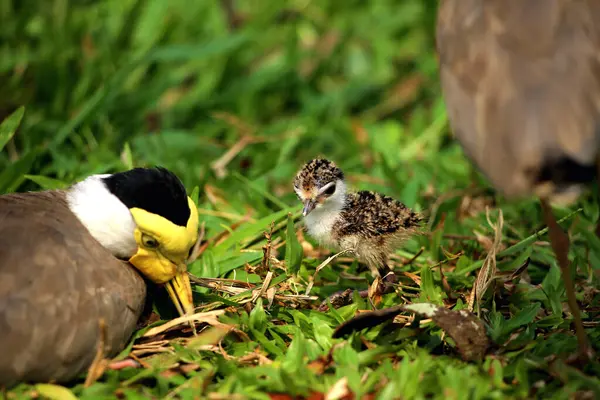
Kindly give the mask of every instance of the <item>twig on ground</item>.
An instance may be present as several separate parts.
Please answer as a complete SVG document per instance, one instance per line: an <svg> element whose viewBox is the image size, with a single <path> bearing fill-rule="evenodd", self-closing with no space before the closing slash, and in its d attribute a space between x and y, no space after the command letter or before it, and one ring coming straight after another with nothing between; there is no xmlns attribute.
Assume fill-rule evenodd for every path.
<svg viewBox="0 0 600 400"><path fill-rule="evenodd" d="M108 365L108 361L104 357L105 353L106 337L106 331L107 327L104 319L100 318L98 321L99 333L96 352L95 356L90 366L84 383L84 387L89 387L101 377L106 369Z"/></svg>

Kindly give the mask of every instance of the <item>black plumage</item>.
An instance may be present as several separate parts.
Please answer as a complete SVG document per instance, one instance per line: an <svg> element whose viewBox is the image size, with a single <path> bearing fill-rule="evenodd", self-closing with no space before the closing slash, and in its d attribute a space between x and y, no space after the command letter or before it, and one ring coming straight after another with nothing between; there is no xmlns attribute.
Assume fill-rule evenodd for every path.
<svg viewBox="0 0 600 400"><path fill-rule="evenodd" d="M173 172L161 167L153 168L136 168L107 177L103 179L108 189L130 209L135 207L143 209L151 213L159 215L180 226L186 226L190 215L186 190L181 181Z"/></svg>

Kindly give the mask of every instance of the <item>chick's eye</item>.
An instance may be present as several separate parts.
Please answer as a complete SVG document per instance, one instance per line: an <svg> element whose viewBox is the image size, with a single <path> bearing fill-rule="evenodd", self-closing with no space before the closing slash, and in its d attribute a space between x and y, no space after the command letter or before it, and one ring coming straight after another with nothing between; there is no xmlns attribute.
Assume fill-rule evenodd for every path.
<svg viewBox="0 0 600 400"><path fill-rule="evenodd" d="M145 247L150 248L157 248L159 245L158 241L151 237L143 234L142 241Z"/></svg>
<svg viewBox="0 0 600 400"><path fill-rule="evenodd" d="M325 195L329 196L333 195L336 189L336 187L335 185L331 185L331 186L327 188L324 192Z"/></svg>

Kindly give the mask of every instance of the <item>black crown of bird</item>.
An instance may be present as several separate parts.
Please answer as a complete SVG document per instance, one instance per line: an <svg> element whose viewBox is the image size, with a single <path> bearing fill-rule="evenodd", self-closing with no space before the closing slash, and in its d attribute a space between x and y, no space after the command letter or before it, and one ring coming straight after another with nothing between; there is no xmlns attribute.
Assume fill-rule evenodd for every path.
<svg viewBox="0 0 600 400"><path fill-rule="evenodd" d="M128 261L150 280L159 284L165 283L168 292L178 311L182 315L193 310L192 295L186 263L198 237L198 228L199 224L196 206L188 195L182 182L175 174L163 167L137 168L103 177L101 179L110 193L119 199L129 210L136 226L133 232L138 251L128 257ZM85 181L73 186L74 190Z"/></svg>
<svg viewBox="0 0 600 400"><path fill-rule="evenodd" d="M136 168L123 172L114 174L103 179L108 189L129 208L139 208L163 217L178 226L186 226L191 216L186 190L180 179L172 172L162 167Z"/></svg>
<svg viewBox="0 0 600 400"><path fill-rule="evenodd" d="M401 202L383 194L365 190L354 192L348 190L343 171L332 161L322 158L316 158L306 163L298 172L294 180L294 189L298 198L303 204L303 216L308 233L321 244L336 250L349 250L361 261L366 263L374 276L381 276L381 272L388 270L388 256L409 237L422 232L423 215L410 209Z"/></svg>

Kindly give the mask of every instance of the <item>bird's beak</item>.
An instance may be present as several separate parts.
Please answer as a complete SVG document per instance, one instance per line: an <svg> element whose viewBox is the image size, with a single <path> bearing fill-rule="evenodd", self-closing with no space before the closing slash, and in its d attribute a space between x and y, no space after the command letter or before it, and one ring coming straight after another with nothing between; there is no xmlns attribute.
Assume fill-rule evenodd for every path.
<svg viewBox="0 0 600 400"><path fill-rule="evenodd" d="M178 266L178 271L174 278L166 283L165 287L178 312L181 316L193 313L194 309L191 286L185 263L184 265Z"/></svg>
<svg viewBox="0 0 600 400"><path fill-rule="evenodd" d="M135 240L138 245L137 251L128 261L150 280L157 284L164 285L180 316L191 313L194 311L191 286L187 270L186 262L189 257L191 246L196 253L198 242L198 220L197 209L192 199L188 197L188 203L190 211L190 216L186 226L178 226L159 215L150 213L145 210L134 207L130 209L137 226L134 232ZM158 236L158 240L163 242L159 248L149 248L143 244L143 233L139 226L153 227L153 235Z"/></svg>
<svg viewBox="0 0 600 400"><path fill-rule="evenodd" d="M194 308L193 303L191 286L185 262L179 262L175 263L159 252L155 251L150 251L140 248L136 254L128 260L135 266L141 273L157 284L164 284L173 303L181 316L193 312Z"/></svg>
<svg viewBox="0 0 600 400"><path fill-rule="evenodd" d="M303 209L302 214L305 218L316 206L316 201L311 199L304 201L304 205Z"/></svg>

